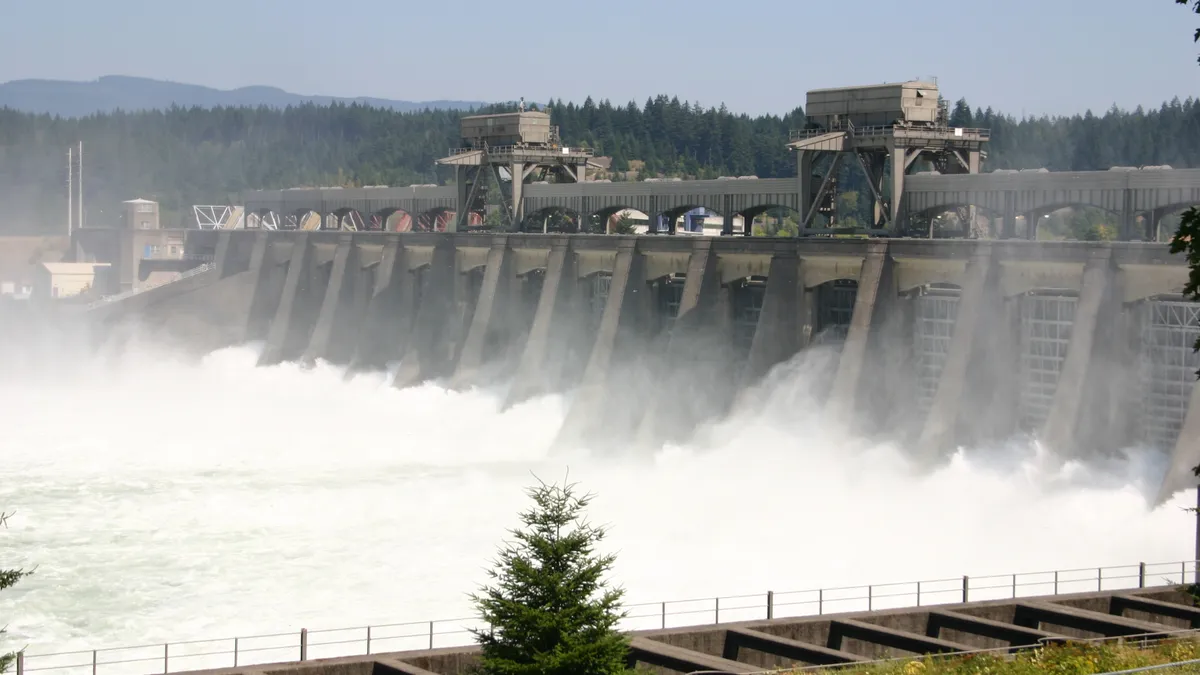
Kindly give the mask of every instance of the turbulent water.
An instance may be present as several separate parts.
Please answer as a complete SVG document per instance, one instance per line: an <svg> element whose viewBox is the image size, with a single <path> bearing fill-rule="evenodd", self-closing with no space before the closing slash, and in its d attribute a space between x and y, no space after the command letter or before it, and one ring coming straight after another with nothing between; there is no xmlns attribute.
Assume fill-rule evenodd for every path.
<svg viewBox="0 0 1200 675"><path fill-rule="evenodd" d="M196 361L142 347L117 356L95 357L54 368L10 368L0 379L0 509L17 511L0 538L0 564L36 567L36 574L0 596L0 622L9 624L8 645L28 645L31 653L470 615L469 593L483 581L489 561L527 499L521 490L535 480L569 478L597 495L590 518L611 527L610 548L618 554L615 576L633 602L1106 565L1191 558L1191 517L1179 508L1195 501L1192 491L1155 510L1147 503L1163 473L1163 457L1144 451L1096 465L1054 462L1029 443L962 451L937 469L917 470L897 447L857 437L827 421L806 395L806 368L798 362L782 366L727 419L713 422L687 444L617 458L551 447L569 401L561 396L542 397L502 412L500 392L391 388L382 372L350 378L332 366L255 368L256 350L232 347ZM672 623L708 622L706 614Z"/></svg>

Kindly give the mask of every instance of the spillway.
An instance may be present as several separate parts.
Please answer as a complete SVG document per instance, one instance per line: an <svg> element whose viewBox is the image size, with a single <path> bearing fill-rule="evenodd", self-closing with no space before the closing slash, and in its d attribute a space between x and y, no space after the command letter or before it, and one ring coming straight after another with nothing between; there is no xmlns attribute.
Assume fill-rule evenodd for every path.
<svg viewBox="0 0 1200 675"><path fill-rule="evenodd" d="M1191 558L1191 516L1177 508L1195 502L1195 491L1181 492L1160 508L1150 506L1167 464L1166 453L1136 449L1103 458L1061 460L1020 439L959 449L938 466L914 462L906 446L840 426L817 405L837 346L816 347L781 363L732 403L727 413L702 419L688 439L622 452L556 442L578 390L544 394L507 406L507 383L453 389L441 378L405 389L392 386L398 368L351 373L320 360L308 368L291 361L258 368L264 346L252 342L195 356L143 339L114 349L5 359L0 384L3 434L0 438L0 509L17 511L2 539L0 564L37 567L37 574L0 596L0 620L9 626L6 645L27 645L31 653L470 615L468 598L526 500L521 490L535 479L569 479L598 494L590 517L612 528L608 547L619 555L614 576L634 602L869 583ZM686 406L708 391L667 392L667 405Z"/></svg>

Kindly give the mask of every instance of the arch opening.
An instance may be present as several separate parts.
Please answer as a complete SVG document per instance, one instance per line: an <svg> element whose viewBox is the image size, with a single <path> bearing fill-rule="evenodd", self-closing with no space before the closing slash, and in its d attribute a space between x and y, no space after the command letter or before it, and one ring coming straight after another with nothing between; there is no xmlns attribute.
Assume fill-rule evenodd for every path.
<svg viewBox="0 0 1200 675"><path fill-rule="evenodd" d="M803 216L797 210L787 206L769 204L753 207L734 215L731 234L742 234L747 236L792 238L800 236Z"/></svg>

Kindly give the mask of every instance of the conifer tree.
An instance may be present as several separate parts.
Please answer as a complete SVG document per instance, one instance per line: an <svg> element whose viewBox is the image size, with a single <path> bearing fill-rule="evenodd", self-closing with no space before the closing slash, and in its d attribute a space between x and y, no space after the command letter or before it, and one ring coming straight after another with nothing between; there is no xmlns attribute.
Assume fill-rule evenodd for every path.
<svg viewBox="0 0 1200 675"><path fill-rule="evenodd" d="M1194 300L1200 300L1200 209L1194 206L1183 213L1179 227L1170 243L1170 250L1173 254L1184 253L1190 269L1189 279L1183 290L1184 296ZM1194 13L1200 14L1200 0L1176 0L1177 4L1188 5ZM1200 42L1200 29L1196 29L1193 42ZM1193 346L1200 352L1200 338ZM1196 472L1200 477L1200 465Z"/></svg>
<svg viewBox="0 0 1200 675"><path fill-rule="evenodd" d="M624 590L609 587L604 578L616 557L595 554L596 545L605 538L605 529L591 526L581 515L591 500L591 495L577 496L574 484L550 485L541 481L527 491L535 506L519 515L524 528L510 531L516 540L503 546L489 576L495 583L470 596L490 629L473 631L482 649L482 671L490 675L606 675L625 672L629 642L615 627L625 613L618 608Z"/></svg>
<svg viewBox="0 0 1200 675"><path fill-rule="evenodd" d="M22 578L28 575L28 572L18 569L0 569L0 591L10 588L14 585ZM16 658L16 653L0 653L0 673L6 672L9 667ZM0 527L7 527L7 519L11 514L0 512ZM4 633L3 625L0 625L0 636Z"/></svg>

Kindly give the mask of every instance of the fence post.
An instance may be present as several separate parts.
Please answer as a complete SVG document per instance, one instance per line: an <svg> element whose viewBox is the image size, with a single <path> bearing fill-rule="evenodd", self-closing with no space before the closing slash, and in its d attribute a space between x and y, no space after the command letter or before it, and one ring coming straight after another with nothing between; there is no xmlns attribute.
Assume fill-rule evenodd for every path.
<svg viewBox="0 0 1200 675"><path fill-rule="evenodd" d="M92 675L96 675L98 667L98 655L97 650L92 650Z"/></svg>
<svg viewBox="0 0 1200 675"><path fill-rule="evenodd" d="M166 675L169 671L169 643L164 645L164 675Z"/></svg>
<svg viewBox="0 0 1200 675"><path fill-rule="evenodd" d="M1017 598L1017 575L1013 573L1012 580L1012 598L1015 599Z"/></svg>
<svg viewBox="0 0 1200 675"><path fill-rule="evenodd" d="M1186 584L1186 561L1181 561L1181 584ZM1200 494L1200 491L1197 492Z"/></svg>
<svg viewBox="0 0 1200 675"><path fill-rule="evenodd" d="M823 614L823 589L818 589L818 613L819 615Z"/></svg>
<svg viewBox="0 0 1200 675"><path fill-rule="evenodd" d="M916 606L919 607L921 606L921 583L919 580L917 583L916 602Z"/></svg>
<svg viewBox="0 0 1200 675"><path fill-rule="evenodd" d="M661 602L661 627L665 630L666 616L666 602Z"/></svg>
<svg viewBox="0 0 1200 675"><path fill-rule="evenodd" d="M1103 591L1102 584L1102 579L1103 567L1098 568L1098 591Z"/></svg>
<svg viewBox="0 0 1200 675"><path fill-rule="evenodd" d="M234 648L233 652L234 662L234 667L238 667L239 653L239 638L234 638Z"/></svg>
<svg viewBox="0 0 1200 675"><path fill-rule="evenodd" d="M23 651L21 651L16 653L16 675L25 675L25 667L24 660L25 656Z"/></svg>
<svg viewBox="0 0 1200 675"><path fill-rule="evenodd" d="M1058 594L1059 582L1059 572L1055 570L1054 575L1054 585L1053 594L1056 595Z"/></svg>
<svg viewBox="0 0 1200 675"><path fill-rule="evenodd" d="M962 582L962 602L965 603L969 602L969 576L965 575L964 574Z"/></svg>
<svg viewBox="0 0 1200 675"><path fill-rule="evenodd" d="M430 620L429 625L429 649L433 650L434 640L434 622Z"/></svg>
<svg viewBox="0 0 1200 675"><path fill-rule="evenodd" d="M372 627L367 625L366 629L367 633L366 638L366 654L370 656L371 650Z"/></svg>
<svg viewBox="0 0 1200 675"><path fill-rule="evenodd" d="M873 611L873 586L869 585L868 588L868 611Z"/></svg>
<svg viewBox="0 0 1200 675"><path fill-rule="evenodd" d="M773 591L767 591L767 619L769 620L774 618L773 614L774 604L774 600Z"/></svg>
<svg viewBox="0 0 1200 675"><path fill-rule="evenodd" d="M302 628L300 634L300 661L307 661L308 633L306 628Z"/></svg>
<svg viewBox="0 0 1200 675"><path fill-rule="evenodd" d="M1145 588L1146 564L1143 562L1139 564L1139 588Z"/></svg>
<svg viewBox="0 0 1200 675"><path fill-rule="evenodd" d="M715 619L714 623L719 625L720 621L719 613L720 615L720 597L714 599L715 605Z"/></svg>

